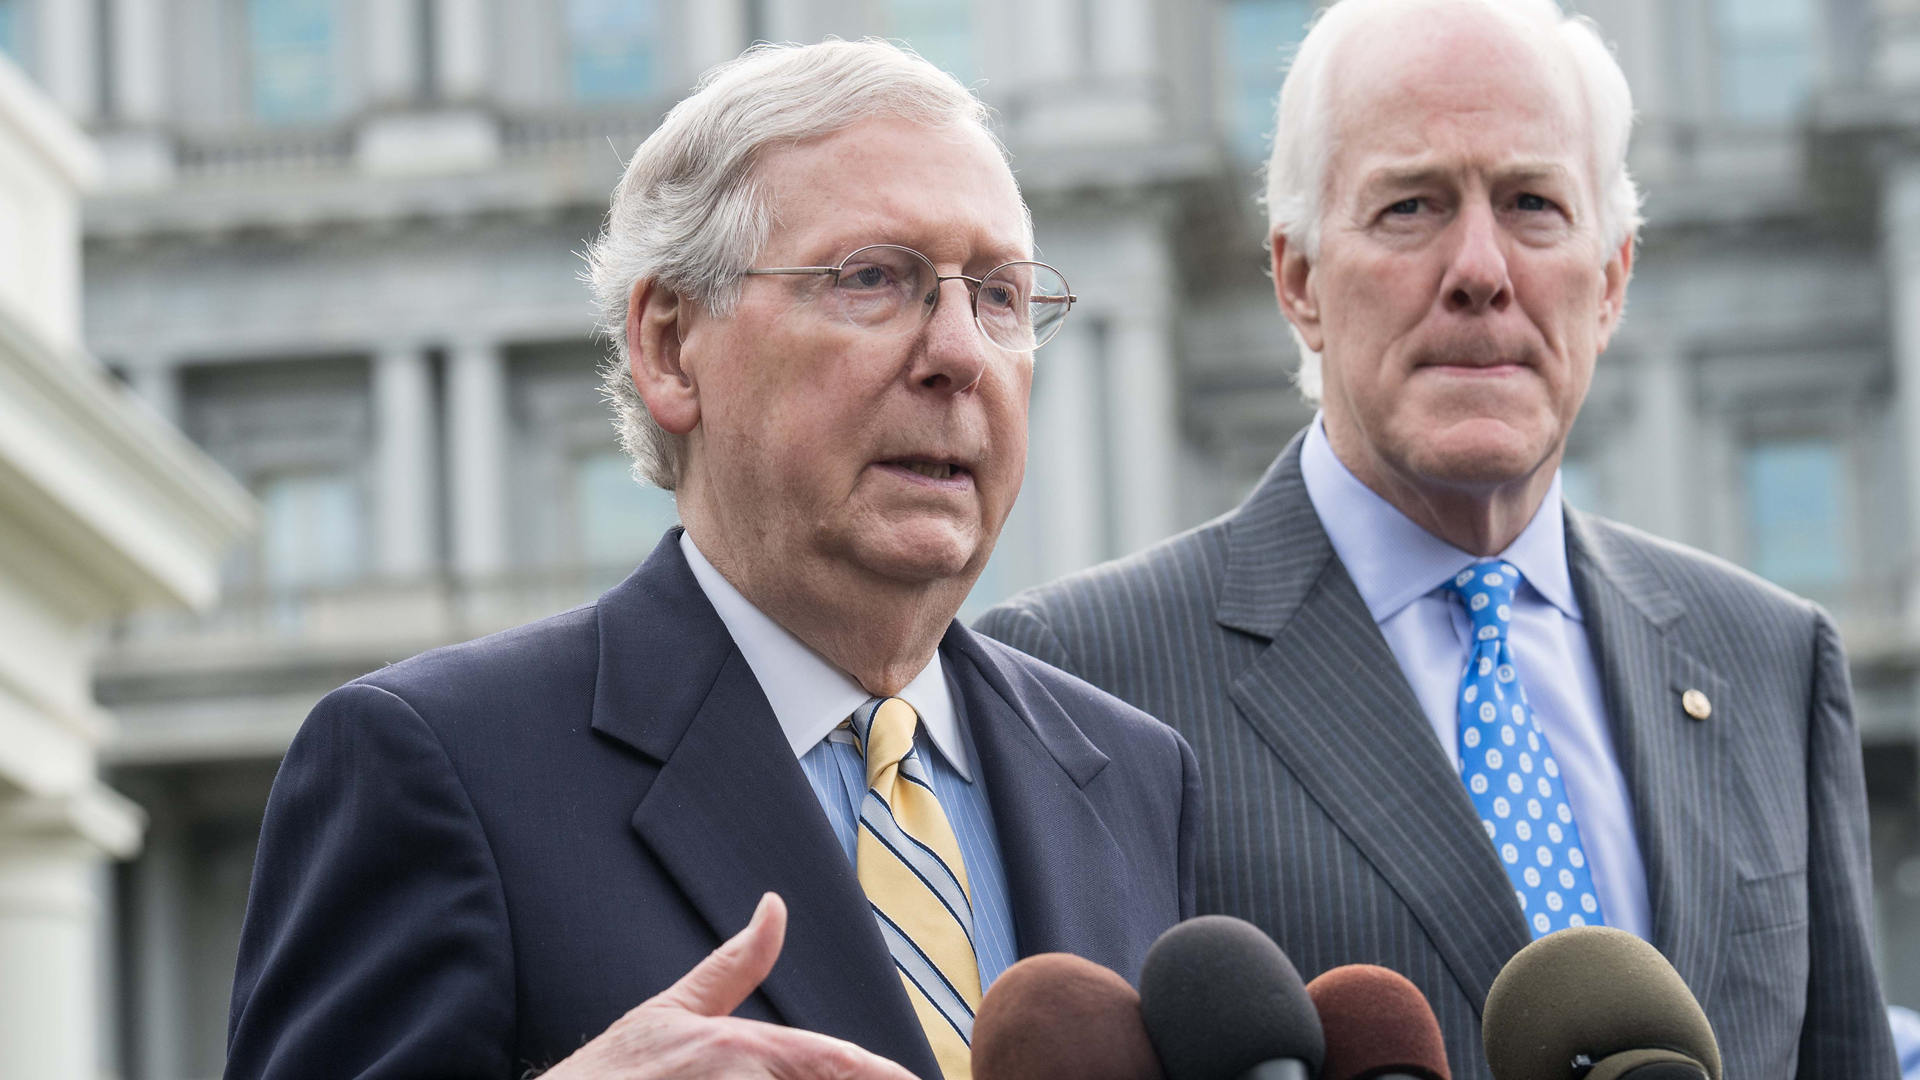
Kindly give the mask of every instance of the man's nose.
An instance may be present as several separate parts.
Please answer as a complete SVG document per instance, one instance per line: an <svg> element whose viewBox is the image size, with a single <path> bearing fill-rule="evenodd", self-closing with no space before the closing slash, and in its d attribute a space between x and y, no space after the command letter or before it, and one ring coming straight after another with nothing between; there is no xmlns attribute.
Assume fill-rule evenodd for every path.
<svg viewBox="0 0 1920 1080"><path fill-rule="evenodd" d="M1511 302L1513 293L1508 264L1497 217L1490 206L1480 205L1469 208L1455 221L1456 245L1442 286L1444 303L1448 311L1459 313L1476 313L1505 310Z"/></svg>
<svg viewBox="0 0 1920 1080"><path fill-rule="evenodd" d="M971 389L982 377L995 346L988 341L973 317L972 298L968 283L957 278L939 282L938 302L925 329L925 347L916 363L915 380L928 388L957 394Z"/></svg>

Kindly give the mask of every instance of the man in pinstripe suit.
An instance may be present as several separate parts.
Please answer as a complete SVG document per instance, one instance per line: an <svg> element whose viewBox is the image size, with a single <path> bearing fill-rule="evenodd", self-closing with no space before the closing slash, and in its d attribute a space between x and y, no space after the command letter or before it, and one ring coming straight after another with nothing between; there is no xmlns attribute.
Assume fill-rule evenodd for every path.
<svg viewBox="0 0 1920 1080"><path fill-rule="evenodd" d="M1017 597L980 620L979 629L1083 677L1173 724L1197 750L1210 804L1200 872L1200 908L1256 921L1310 974L1344 963L1377 962L1410 975L1436 1007L1456 1077L1486 1077L1478 1017L1495 974L1532 936L1603 921L1658 945L1703 1002L1733 1078L1892 1078L1896 1072L1869 949L1870 896L1863 784L1845 660L1833 624L1821 610L1719 561L1563 506L1557 474L1565 439L1623 307L1634 251L1638 199L1624 163L1632 107L1624 78L1590 25L1564 18L1551 0L1341 0L1303 42L1282 93L1270 175L1271 255L1278 298L1306 356L1301 383L1322 410L1235 512L1141 553Z"/></svg>

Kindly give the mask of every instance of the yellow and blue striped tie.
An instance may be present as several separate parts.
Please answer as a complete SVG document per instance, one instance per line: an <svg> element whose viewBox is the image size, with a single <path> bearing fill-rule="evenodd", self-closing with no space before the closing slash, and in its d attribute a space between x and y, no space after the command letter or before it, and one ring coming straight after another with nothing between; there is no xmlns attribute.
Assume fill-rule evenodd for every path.
<svg viewBox="0 0 1920 1080"><path fill-rule="evenodd" d="M860 808L856 870L891 954L946 1080L970 1078L970 1043L974 1016L982 996L973 938L973 914L966 872L956 836L933 790L913 742L919 719L912 707L900 698L873 699L856 711L850 721L865 760L868 789Z"/></svg>

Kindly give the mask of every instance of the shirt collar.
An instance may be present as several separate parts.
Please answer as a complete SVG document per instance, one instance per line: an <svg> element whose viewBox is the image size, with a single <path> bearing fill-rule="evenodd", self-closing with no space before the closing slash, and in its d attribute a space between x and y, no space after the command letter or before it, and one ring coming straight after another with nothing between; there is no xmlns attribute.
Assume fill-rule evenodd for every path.
<svg viewBox="0 0 1920 1080"><path fill-rule="evenodd" d="M1376 623L1386 621L1479 559L1424 530L1353 475L1332 449L1317 413L1301 451L1301 469L1308 496L1341 562L1351 576ZM1528 526L1499 557L1514 564L1533 591L1572 619L1581 619L1567 564L1560 475L1556 473L1548 493Z"/></svg>
<svg viewBox="0 0 1920 1080"><path fill-rule="evenodd" d="M685 531L678 540L694 576L758 680L796 757L805 755L871 696L861 685L747 600L701 553ZM964 780L973 781L970 766L959 733L957 716L938 650L926 667L896 695L912 705L934 745Z"/></svg>

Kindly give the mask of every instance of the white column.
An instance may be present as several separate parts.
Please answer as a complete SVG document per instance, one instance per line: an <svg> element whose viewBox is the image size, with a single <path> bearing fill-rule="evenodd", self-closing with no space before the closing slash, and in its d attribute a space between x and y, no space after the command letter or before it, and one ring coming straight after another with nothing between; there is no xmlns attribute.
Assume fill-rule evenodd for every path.
<svg viewBox="0 0 1920 1080"><path fill-rule="evenodd" d="M1909 625L1920 632L1920 157L1891 164L1886 174L1883 203L1885 248L1888 267L1898 425L1904 440L1904 452L1907 537L1905 563L1907 586L1905 608Z"/></svg>
<svg viewBox="0 0 1920 1080"><path fill-rule="evenodd" d="M481 97L486 87L489 48L486 4L481 0L429 0L435 4L433 23L437 39L430 44L434 51L438 97L448 102L465 102Z"/></svg>
<svg viewBox="0 0 1920 1080"><path fill-rule="evenodd" d="M98 110L96 48L95 5L81 0L56 0L36 5L33 13L38 29L36 64L43 87L73 118L84 124L95 120Z"/></svg>
<svg viewBox="0 0 1920 1080"><path fill-rule="evenodd" d="M142 127L162 123L166 114L166 77L164 40L167 30L159 0L112 0L111 15L112 19L111 34L115 119L124 125Z"/></svg>
<svg viewBox="0 0 1920 1080"><path fill-rule="evenodd" d="M363 7L366 38L364 43L370 97L374 104L387 106L416 100L420 87L419 57L421 52L419 38L420 29L417 4L403 0L374 0Z"/></svg>
<svg viewBox="0 0 1920 1080"><path fill-rule="evenodd" d="M1022 499L1039 517L1032 535L1037 547L1035 585L1090 566L1110 556L1107 533L1109 483L1105 482L1110 468L1100 415L1106 389L1099 375L1099 326L1091 317L1068 321L1059 337L1037 354L1034 397L1029 428L1029 463Z"/></svg>
<svg viewBox="0 0 1920 1080"><path fill-rule="evenodd" d="M507 566L506 503L506 443L509 431L504 351L493 341L457 344L449 355L447 404L448 454L452 501L451 521L453 562L457 571L464 576L486 576L503 570Z"/></svg>
<svg viewBox="0 0 1920 1080"><path fill-rule="evenodd" d="M100 861L99 852L80 840L0 839L0 1080L97 1076L97 1009L94 942L95 896L92 879Z"/></svg>
<svg viewBox="0 0 1920 1080"><path fill-rule="evenodd" d="M190 985L187 970L189 888L183 826L169 800L167 804L151 806L154 818L146 850L133 868L130 900L133 910L133 936L138 952L134 967L134 1007L129 1018L134 1030L138 1075L158 1080L174 1080L187 1075L189 1014L182 989Z"/></svg>
<svg viewBox="0 0 1920 1080"><path fill-rule="evenodd" d="M693 72L701 72L737 56L749 43L745 0L702 0L682 8L687 24L688 59Z"/></svg>
<svg viewBox="0 0 1920 1080"><path fill-rule="evenodd" d="M181 418L178 368L174 363L164 360L144 360L128 369L129 383L136 396L158 415L177 428L181 423Z"/></svg>
<svg viewBox="0 0 1920 1080"><path fill-rule="evenodd" d="M1649 342L1636 363L1634 417L1629 429L1625 458L1630 465L1623 475L1629 482L1615 485L1609 510L1625 521L1654 534L1683 543L1692 539L1687 481L1696 471L1687 465L1696 460L1692 453L1693 410L1686 358L1673 342L1657 339Z"/></svg>
<svg viewBox="0 0 1920 1080"><path fill-rule="evenodd" d="M1171 327L1158 305L1144 302L1140 307L1120 312L1111 324L1109 339L1111 466L1116 478L1114 515L1120 554L1140 549L1173 533L1175 526L1178 426L1176 407L1178 394L1171 344Z"/></svg>
<svg viewBox="0 0 1920 1080"><path fill-rule="evenodd" d="M379 548L378 559L381 574L396 578L417 578L430 570L434 559L435 425L432 378L425 351L415 346L388 349L374 359L372 387L376 435Z"/></svg>

